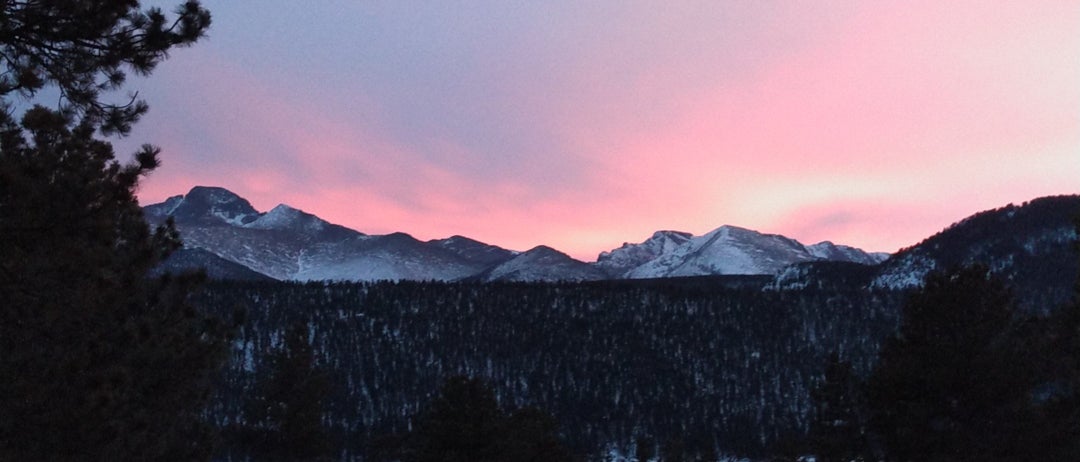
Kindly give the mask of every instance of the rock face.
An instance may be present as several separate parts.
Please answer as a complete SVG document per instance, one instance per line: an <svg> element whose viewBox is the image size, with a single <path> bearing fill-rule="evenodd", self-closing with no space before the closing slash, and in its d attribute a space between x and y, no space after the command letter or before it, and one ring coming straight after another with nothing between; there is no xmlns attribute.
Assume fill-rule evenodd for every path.
<svg viewBox="0 0 1080 462"><path fill-rule="evenodd" d="M610 251L601 253L595 265L610 277L615 278L623 278L632 270L658 258L672 253L678 248L692 239L693 234L677 231L657 231L647 240L639 244L624 243L621 247Z"/></svg>
<svg viewBox="0 0 1080 462"><path fill-rule="evenodd" d="M635 279L709 275L770 275L793 263L822 260L876 263L884 257L828 242L807 246L788 238L726 225L701 237L678 231L659 231L641 244L628 244L600 255L596 263L584 263L543 245L522 254L461 236L422 242L405 233L370 235L327 222L316 216L281 203L266 213L257 211L247 200L223 188L197 186L185 195L174 196L161 203L144 207L145 216L153 225L173 216L188 251L198 249L209 255L187 254L186 265L206 267L228 262L272 278L282 280L458 280L573 281L607 279ZM215 274L238 274L234 267ZM180 259L169 264L180 265Z"/></svg>

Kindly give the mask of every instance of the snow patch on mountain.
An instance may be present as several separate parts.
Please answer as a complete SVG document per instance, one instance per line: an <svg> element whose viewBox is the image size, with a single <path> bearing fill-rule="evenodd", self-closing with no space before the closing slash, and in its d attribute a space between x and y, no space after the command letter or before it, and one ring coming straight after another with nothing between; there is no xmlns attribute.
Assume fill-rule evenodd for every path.
<svg viewBox="0 0 1080 462"><path fill-rule="evenodd" d="M694 235L685 232L664 230L656 232L647 240L639 244L624 243L621 247L610 251L600 253L595 266L614 278L624 278L629 271L664 255L670 254L690 240Z"/></svg>
<svg viewBox="0 0 1080 462"><path fill-rule="evenodd" d="M688 276L719 275L746 275L775 274L789 265L802 262L822 260L847 261L874 265L885 259L886 254L869 254L853 247L837 245L827 241L810 246L780 235L768 234L734 226L725 225L699 237L684 232L660 231L641 244L624 244L618 249L600 254L595 265L613 278L643 279Z"/></svg>
<svg viewBox="0 0 1080 462"><path fill-rule="evenodd" d="M806 246L807 251L816 258L823 260L847 261L864 264L872 265L880 263L888 258L890 254L877 252L875 253L869 253L857 248L843 245L838 245L828 241L824 241L813 245Z"/></svg>
<svg viewBox="0 0 1080 462"><path fill-rule="evenodd" d="M778 235L764 234L742 228L725 225L702 236L691 238L674 250L635 268L626 273L626 277L634 279L688 276L712 275L774 274L784 267L793 263L816 259L797 241Z"/></svg>
<svg viewBox="0 0 1080 462"><path fill-rule="evenodd" d="M288 230L301 233L312 234L320 233L332 225L314 215L307 213L284 204L280 204L269 211L243 226L254 229L267 229Z"/></svg>
<svg viewBox="0 0 1080 462"><path fill-rule="evenodd" d="M397 255L386 252L377 252L337 261L321 260L310 258L292 278L298 280L336 280L359 281L394 280L422 280L453 281L469 275L476 269L460 264L441 264L413 255Z"/></svg>
<svg viewBox="0 0 1080 462"><path fill-rule="evenodd" d="M765 290L801 290L810 286L809 273L808 267L800 265L789 265L776 274L772 282L765 286Z"/></svg>
<svg viewBox="0 0 1080 462"><path fill-rule="evenodd" d="M912 253L906 255L891 262L889 271L883 273L873 280L869 287L884 289L905 289L920 286L928 273L936 269L936 260L920 254Z"/></svg>

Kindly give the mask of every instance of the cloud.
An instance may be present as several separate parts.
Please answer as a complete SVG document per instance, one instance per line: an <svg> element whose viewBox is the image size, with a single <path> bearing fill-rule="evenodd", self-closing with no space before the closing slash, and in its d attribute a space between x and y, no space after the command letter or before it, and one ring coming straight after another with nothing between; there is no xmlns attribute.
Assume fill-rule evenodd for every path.
<svg viewBox="0 0 1080 462"><path fill-rule="evenodd" d="M975 211L1046 194L1075 192L1080 144L1080 10L1068 2L1025 4L835 2L828 6L762 2L680 2L659 7L650 2L491 2L417 7L409 2L362 3L339 8L284 4L252 11L230 3L214 4L215 29L209 42L177 53L146 85L153 111L135 133L165 147L164 167L147 182L140 196L148 202L186 191L192 184L217 184L237 191L264 209L282 201L366 232L406 231L428 239L459 233L519 250L546 243L585 259L627 240L644 239L657 229L679 229L700 234L724 224L881 249L895 249Z"/></svg>

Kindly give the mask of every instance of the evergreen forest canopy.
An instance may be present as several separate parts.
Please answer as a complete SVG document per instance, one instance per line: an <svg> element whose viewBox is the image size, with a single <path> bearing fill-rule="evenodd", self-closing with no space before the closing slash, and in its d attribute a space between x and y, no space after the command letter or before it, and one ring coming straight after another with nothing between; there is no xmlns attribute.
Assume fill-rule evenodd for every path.
<svg viewBox="0 0 1080 462"><path fill-rule="evenodd" d="M325 419L338 444L352 454L367 452L382 436L403 433L443 381L457 375L480 377L492 385L502 404L512 409L531 405L551 413L559 423L564 440L577 454L597 456L607 444L623 449L639 438L682 444L688 454L724 452L762 455L769 444L806 430L812 405L809 393L831 350L857 361L860 370L868 370L880 339L895 329L901 293L864 291L807 293L757 291L693 285L494 283L215 283L196 298L196 304L224 312L249 306L247 319L236 336L229 371L214 413L226 428L244 426L243 397L251 394L267 367L261 352L270 351L283 339L283 326L305 324L320 368L332 379Z"/></svg>
<svg viewBox="0 0 1080 462"><path fill-rule="evenodd" d="M914 292L834 289L766 292L725 287L702 280L632 283L439 283L433 282L313 283L218 282L199 295L196 303L222 312L250 306L233 348L229 367L213 412L226 433L224 453L237 457L251 453L250 440L232 436L250 433L244 406L273 368L260 352L274 351L287 336L283 326L304 325L316 369L331 382L322 396L324 442L341 453L383 460L411 460L407 451L439 385L453 377L474 377L486 382L504 409L537 408L553 416L566 449L581 459L600 460L611 452L656 454L662 460L714 460L717 454L778 458L819 453L819 460L842 460L845 455L887 460L1069 460L1080 452L1068 442L1077 416L1072 370L1061 366L1075 363L1075 325L1068 315L1074 309L1054 309L1051 316L1036 316L1017 310L1007 287L978 267L932 275L926 289ZM899 406L919 404L927 409L948 409L950 400L962 398L963 409L929 417ZM1019 424L987 433L1002 415ZM910 450L913 440L944 441ZM940 436L937 424L960 429Z"/></svg>

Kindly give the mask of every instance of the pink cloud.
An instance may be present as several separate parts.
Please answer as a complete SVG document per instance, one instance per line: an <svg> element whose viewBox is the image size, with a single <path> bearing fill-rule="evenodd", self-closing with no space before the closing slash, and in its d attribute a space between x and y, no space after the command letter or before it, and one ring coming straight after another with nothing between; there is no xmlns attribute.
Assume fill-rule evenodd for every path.
<svg viewBox="0 0 1080 462"><path fill-rule="evenodd" d="M637 133L625 133L596 157L610 160L603 170L620 179L633 202L667 209L653 217L671 217L690 228L703 229L725 222L758 227L776 226L775 232L800 233L797 221L808 216L801 209L833 208L854 200L911 212L901 225L892 215L862 211L844 214L862 230L853 234L851 222L835 228L852 243L878 249L895 249L970 213L1039 194L1076 190L1069 181L1080 173L1074 157L1080 141L1080 86L1064 83L1063 74L1080 80L1076 57L1080 55L1079 39L1061 33L1078 24L1075 10L1031 12L1024 4L1008 10L941 6L919 8L908 5L865 4L859 15L803 53L782 55L742 81L721 81L667 125ZM1060 44L1052 49L1038 49L1033 44ZM941 204L943 197L955 199L956 204Z"/></svg>
<svg viewBox="0 0 1080 462"><path fill-rule="evenodd" d="M307 74L257 74L210 50L184 50L184 74L165 78L171 90L148 117L148 137L165 148L164 167L147 181L140 197L150 203L200 184L216 184L235 190L264 210L282 201L367 233L406 231L426 240L458 233L519 250L546 243L586 260L627 240L642 240L658 229L678 229L700 234L726 223L786 234L807 242L826 239L885 251L908 245L973 212L1048 194L1076 192L1075 179L1080 177L1080 37L1080 9L1070 2L1003 3L921 2L899 4L855 2L832 9L791 5L688 3L661 11L629 3L594 6L565 16L558 26L534 23L490 49L470 50L468 69L438 60L451 71L412 81L391 98L377 93L367 74L330 79L338 88L307 87ZM406 56L413 41L387 42L402 54L393 59L443 59L439 42L419 40L423 57ZM408 97L411 90L431 99L432 116L424 113L426 100ZM400 100L417 105L399 113L387 105ZM470 28L467 46L486 43ZM408 66L410 80L429 76Z"/></svg>

